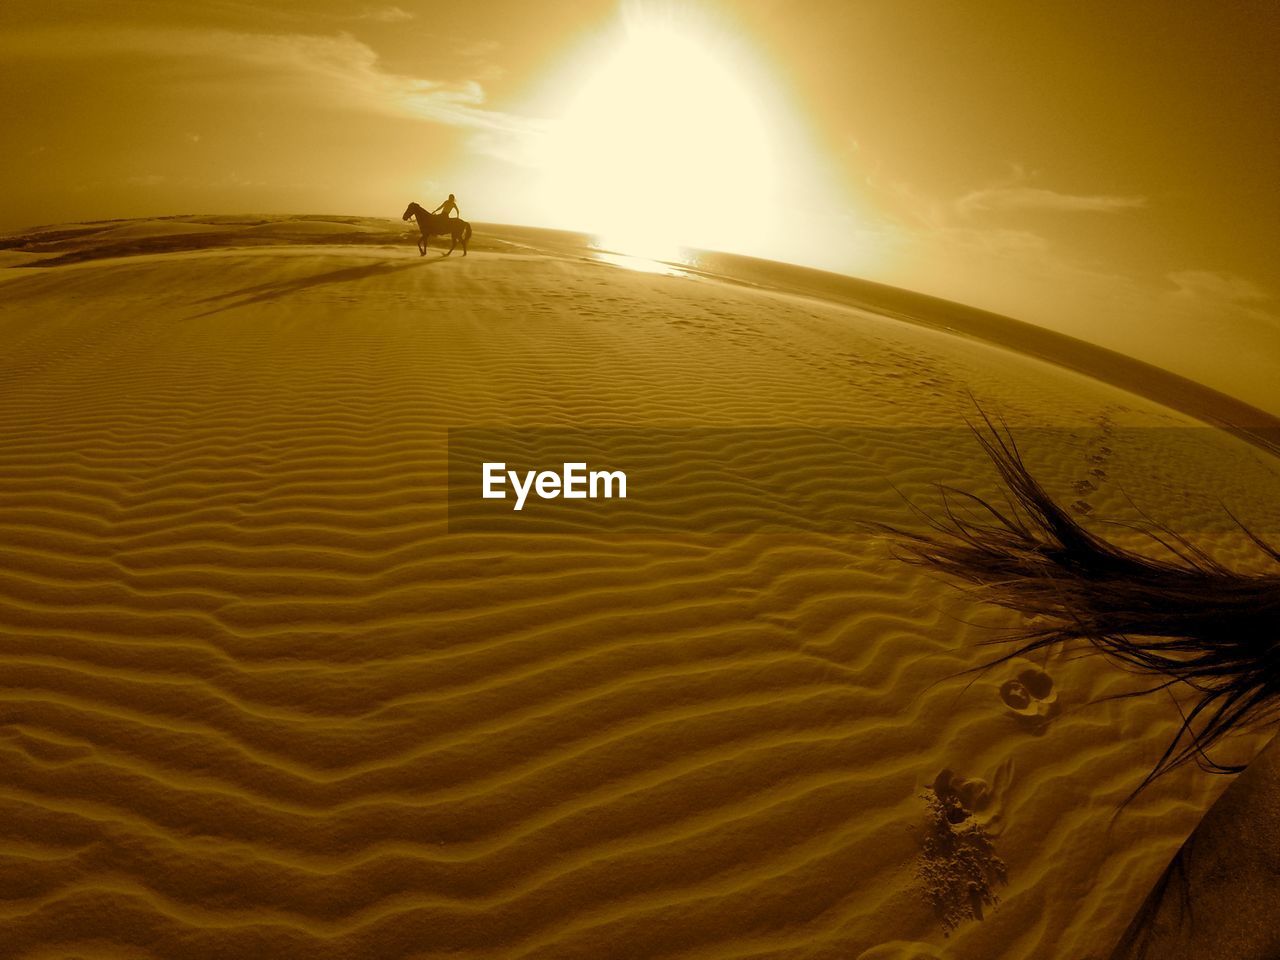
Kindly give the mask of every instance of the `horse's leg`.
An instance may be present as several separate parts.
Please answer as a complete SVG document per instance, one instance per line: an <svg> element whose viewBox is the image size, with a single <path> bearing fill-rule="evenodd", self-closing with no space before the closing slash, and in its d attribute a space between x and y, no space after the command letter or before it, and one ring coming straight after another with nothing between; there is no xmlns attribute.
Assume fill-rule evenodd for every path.
<svg viewBox="0 0 1280 960"><path fill-rule="evenodd" d="M418 248L421 256L425 256L425 254L427 243L427 236L422 233L418 242Z"/></svg>

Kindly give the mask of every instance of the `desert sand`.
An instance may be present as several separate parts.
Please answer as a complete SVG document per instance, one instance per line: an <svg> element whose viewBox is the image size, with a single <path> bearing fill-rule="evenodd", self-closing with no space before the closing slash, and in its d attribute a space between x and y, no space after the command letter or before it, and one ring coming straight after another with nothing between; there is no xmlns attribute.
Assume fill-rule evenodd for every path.
<svg viewBox="0 0 1280 960"><path fill-rule="evenodd" d="M1180 850L1123 937L1113 960L1134 960L1170 956L1199 960L1226 957L1242 960L1266 960L1280 952L1274 906L1280 893L1280 875L1276 870L1280 849L1280 741L1273 740L1219 798Z"/></svg>
<svg viewBox="0 0 1280 960"><path fill-rule="evenodd" d="M877 438L937 427L936 442L851 450L846 483L896 519L903 494L929 505L936 482L995 496L998 486L964 426L976 399L1024 436L1044 483L1089 518L1144 510L1201 538L1227 562L1249 563L1248 544L1218 522L1223 504L1261 532L1280 530L1280 464L1265 447L1133 391L1001 345L800 292L659 267L636 271L546 245L527 232L477 233L468 257L419 256L399 224L336 218L197 218L68 226L8 243L0 273L0 734L0 933L12 958L674 958L1105 958L1179 846L1229 782L1185 767L1161 779L1114 816L1180 722L1169 698L1104 699L1144 683L1098 658L1061 654L959 677L997 652L982 642L1021 624L895 556L887 539L847 528L705 533L698 498L737 495L692 484L683 531L451 531L446 500L447 430L466 427L875 428ZM943 920L928 891L948 865L926 861L930 787L945 769L966 791L1002 871L980 916ZM745 454L803 465L800 446ZM1264 743L1254 732L1227 745L1245 761Z"/></svg>

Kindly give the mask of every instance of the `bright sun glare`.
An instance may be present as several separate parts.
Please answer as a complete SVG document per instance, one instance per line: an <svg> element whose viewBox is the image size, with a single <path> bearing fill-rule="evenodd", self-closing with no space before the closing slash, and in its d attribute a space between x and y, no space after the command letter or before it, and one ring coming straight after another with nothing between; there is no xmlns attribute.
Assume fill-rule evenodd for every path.
<svg viewBox="0 0 1280 960"><path fill-rule="evenodd" d="M703 33L663 23L632 22L621 39L582 80L553 132L545 188L554 218L598 233L602 246L652 257L671 256L679 245L740 249L770 227L778 196L773 157L774 147L758 96L753 96L741 69Z"/></svg>

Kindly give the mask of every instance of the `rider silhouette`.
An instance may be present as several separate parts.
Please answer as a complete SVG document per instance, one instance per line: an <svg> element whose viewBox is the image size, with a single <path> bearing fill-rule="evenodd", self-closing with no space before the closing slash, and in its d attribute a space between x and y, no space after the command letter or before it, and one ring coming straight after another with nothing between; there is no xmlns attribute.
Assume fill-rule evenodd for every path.
<svg viewBox="0 0 1280 960"><path fill-rule="evenodd" d="M449 194L448 199L432 211L433 214L437 213L447 217L452 214L460 217L460 213L453 194Z"/></svg>

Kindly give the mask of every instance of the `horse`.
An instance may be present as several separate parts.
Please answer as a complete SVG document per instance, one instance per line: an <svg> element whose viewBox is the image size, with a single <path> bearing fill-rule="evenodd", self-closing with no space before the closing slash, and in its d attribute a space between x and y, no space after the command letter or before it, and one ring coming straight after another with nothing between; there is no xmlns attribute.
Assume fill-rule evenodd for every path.
<svg viewBox="0 0 1280 960"><path fill-rule="evenodd" d="M416 218L421 234L418 244L420 255L424 257L430 236L449 234L453 241L445 256L449 256L461 241L464 257L467 253L467 244L472 234L471 224L460 218L437 215L427 211L415 202L410 202L401 219L406 222L412 217Z"/></svg>

